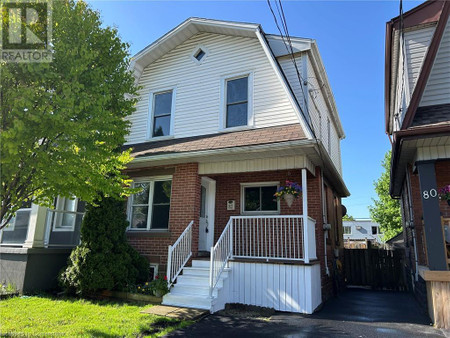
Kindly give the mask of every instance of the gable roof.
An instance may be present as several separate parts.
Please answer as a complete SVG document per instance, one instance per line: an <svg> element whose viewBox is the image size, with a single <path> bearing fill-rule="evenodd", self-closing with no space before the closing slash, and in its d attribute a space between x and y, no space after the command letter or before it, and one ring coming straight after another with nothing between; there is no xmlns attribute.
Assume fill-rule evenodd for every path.
<svg viewBox="0 0 450 338"><path fill-rule="evenodd" d="M394 32L400 29L400 22L403 18L403 29L438 22L438 24L423 62L421 71L417 80L411 99L409 106L402 124L402 129L408 128L411 124L413 120L415 112L419 104L433 65L448 17L450 3L446 1L433 0L429 0L403 14L403 17L398 16L386 23L385 67L385 130L387 134L391 134L392 130L391 118L391 110L392 90L395 84L391 83L393 72L398 72L398 64L393 65L398 59L392 60L398 54L399 44L398 38L394 37Z"/></svg>
<svg viewBox="0 0 450 338"><path fill-rule="evenodd" d="M260 24L217 20L195 17L191 17L137 53L131 60L130 66L137 81L138 81L145 68L152 63L196 34L203 32L243 37L256 38L258 39L270 63L285 89L290 100L295 109L307 137L312 138L313 133L311 127L300 112L301 110L294 94L281 68L276 59L276 57L288 54L279 35L265 34ZM342 125L337 110L336 105L329 81L315 40L307 38L291 37L294 49L294 52L308 52L314 65L317 67L320 80L325 84L322 88L324 95L328 100L331 115L336 127L338 134L341 139L345 137Z"/></svg>

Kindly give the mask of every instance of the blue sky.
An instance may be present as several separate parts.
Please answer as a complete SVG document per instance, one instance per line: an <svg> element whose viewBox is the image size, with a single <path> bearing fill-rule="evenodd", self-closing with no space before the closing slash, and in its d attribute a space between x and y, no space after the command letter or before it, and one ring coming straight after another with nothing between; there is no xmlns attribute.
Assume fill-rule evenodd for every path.
<svg viewBox="0 0 450 338"><path fill-rule="evenodd" d="M385 1L282 1L290 35L316 39L330 81L346 136L341 144L344 179L352 196L344 199L343 204L347 206L348 214L360 218L369 218L368 206L376 196L372 182L379 177L382 171L380 163L390 146L388 138L384 132L384 51L385 23L399 14L399 0ZM123 40L131 45L131 53L134 54L191 16L237 21L260 23L266 33L279 34L266 1L256 1L90 1L91 5L100 11L104 24L116 26ZM411 1L403 0L403 7L406 12L424 1Z"/></svg>

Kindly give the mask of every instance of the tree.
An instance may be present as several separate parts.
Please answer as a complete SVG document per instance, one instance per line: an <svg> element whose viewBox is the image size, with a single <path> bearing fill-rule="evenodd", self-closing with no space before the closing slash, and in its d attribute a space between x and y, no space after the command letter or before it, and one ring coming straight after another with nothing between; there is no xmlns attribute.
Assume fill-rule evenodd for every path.
<svg viewBox="0 0 450 338"><path fill-rule="evenodd" d="M384 241L388 240L398 234L402 231L402 227L400 205L400 201L398 200L392 199L389 193L391 165L391 151L388 151L385 156L381 166L385 169L380 178L376 181L374 183L375 190L379 198L377 201L373 199L374 205L369 207L370 214L373 221L379 223L381 231L384 233Z"/></svg>
<svg viewBox="0 0 450 338"><path fill-rule="evenodd" d="M0 111L1 193L0 230L24 203L31 202L45 206L51 206L54 197L58 195L66 197L76 196L89 203L96 201L101 195L118 197L131 193L130 182L122 171L131 159L129 151L120 151L130 124L126 119L134 110L136 90L133 77L128 69L129 60L128 45L121 42L116 29L101 26L100 15L82 1L65 0L53 2L53 38L50 46L53 52L53 61L49 63L1 63Z"/></svg>
<svg viewBox="0 0 450 338"><path fill-rule="evenodd" d="M344 221L355 221L355 220L353 216L349 215L347 215L347 214L343 216L342 219Z"/></svg>
<svg viewBox="0 0 450 338"><path fill-rule="evenodd" d="M74 249L70 256L67 267L60 275L59 279L64 289L80 294L86 294L104 289L109 290L125 290L128 284L140 283L147 280L149 272L149 265L146 259L139 255L139 253L128 244L125 233L128 224L123 203L112 198L105 198L96 206L88 204L86 213L81 226L81 244Z"/></svg>

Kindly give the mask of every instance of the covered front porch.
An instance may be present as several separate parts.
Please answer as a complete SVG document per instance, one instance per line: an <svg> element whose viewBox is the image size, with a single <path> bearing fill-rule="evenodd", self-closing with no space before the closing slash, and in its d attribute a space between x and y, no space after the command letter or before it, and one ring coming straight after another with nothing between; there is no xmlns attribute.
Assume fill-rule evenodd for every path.
<svg viewBox="0 0 450 338"><path fill-rule="evenodd" d="M316 220L308 216L308 191L314 191L308 188L308 175L315 178L304 168L295 170L281 170L275 171L201 176L200 212L197 232L195 220L192 220L182 234L168 250L167 277L172 289L164 299L165 304L205 308L213 312L224 308L226 303L239 303L272 307L278 310L307 313L312 313L321 302L321 287L320 266L316 251ZM290 206L283 200L278 200L272 195L287 179L300 181L303 190L301 196ZM210 256L200 261L194 258L201 254Z"/></svg>

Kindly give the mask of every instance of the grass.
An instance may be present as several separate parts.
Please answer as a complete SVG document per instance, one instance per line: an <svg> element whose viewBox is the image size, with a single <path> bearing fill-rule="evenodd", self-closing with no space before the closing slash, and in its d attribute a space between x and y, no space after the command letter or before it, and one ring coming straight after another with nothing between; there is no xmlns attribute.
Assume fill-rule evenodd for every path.
<svg viewBox="0 0 450 338"><path fill-rule="evenodd" d="M0 301L0 336L61 336L110 337L162 336L174 330L191 324L191 322L174 320L162 317L139 313L152 305L137 305L128 303L108 301L98 301L79 299L59 299L43 296L26 296L12 298Z"/></svg>

